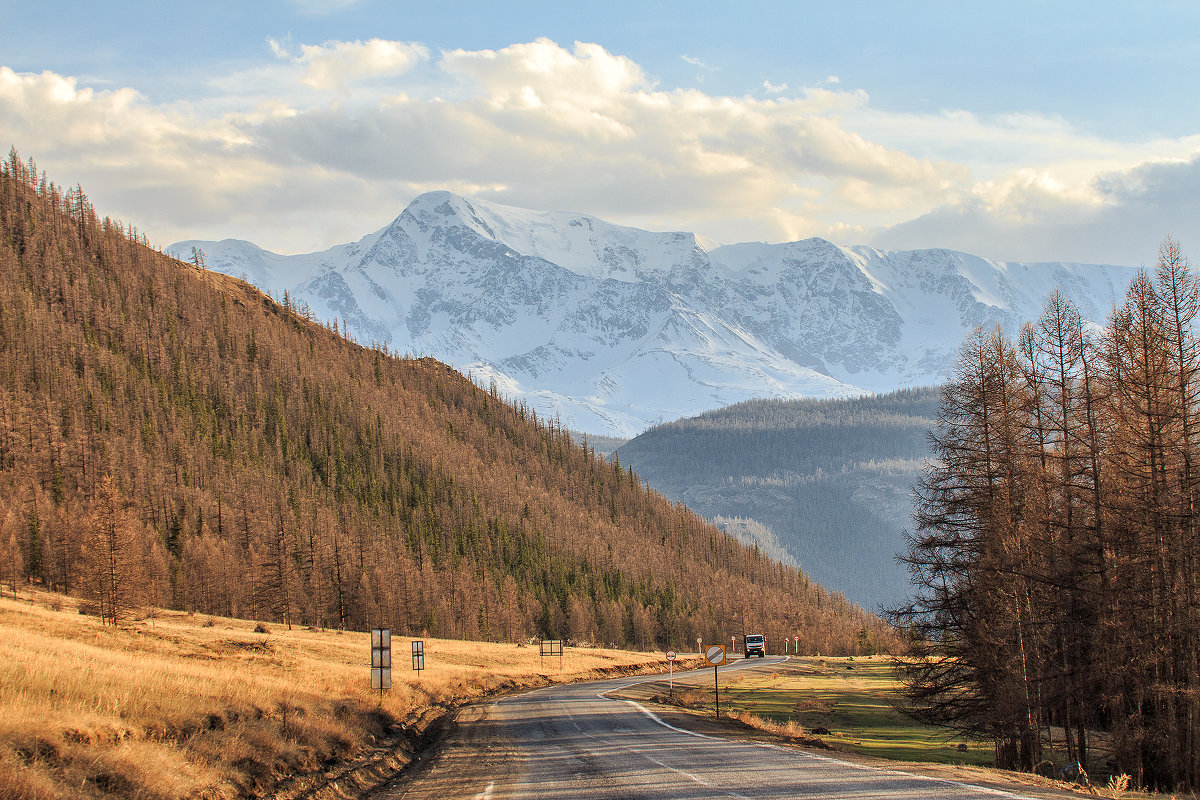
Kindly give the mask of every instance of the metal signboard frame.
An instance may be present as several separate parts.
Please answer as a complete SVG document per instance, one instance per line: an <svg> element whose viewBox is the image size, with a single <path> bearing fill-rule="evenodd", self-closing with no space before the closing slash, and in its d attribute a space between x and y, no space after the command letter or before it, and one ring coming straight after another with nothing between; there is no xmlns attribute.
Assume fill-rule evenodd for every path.
<svg viewBox="0 0 1200 800"><path fill-rule="evenodd" d="M425 668L424 665L425 656L424 651L424 642L420 640L414 640L412 643L412 658L413 670L419 673Z"/></svg>
<svg viewBox="0 0 1200 800"><path fill-rule="evenodd" d="M371 688L380 691L380 706L382 702L383 691L391 689L391 629L375 628L371 630Z"/></svg>
<svg viewBox="0 0 1200 800"><path fill-rule="evenodd" d="M562 640L540 640L540 656L544 663L544 657L552 657L557 656L559 659L559 668L561 672L563 663L564 649Z"/></svg>

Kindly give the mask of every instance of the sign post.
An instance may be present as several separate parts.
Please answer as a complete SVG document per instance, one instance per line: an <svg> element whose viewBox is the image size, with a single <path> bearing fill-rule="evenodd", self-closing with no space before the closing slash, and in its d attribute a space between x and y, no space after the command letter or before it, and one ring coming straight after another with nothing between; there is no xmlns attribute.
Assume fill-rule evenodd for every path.
<svg viewBox="0 0 1200 800"><path fill-rule="evenodd" d="M799 651L798 642L799 637L798 636L794 636L794 650L795 654L799 655Z"/></svg>
<svg viewBox="0 0 1200 800"><path fill-rule="evenodd" d="M716 715L719 719L719 692L718 667L726 663L726 652L724 646L720 645L713 645L708 647L705 653L705 660L714 667L714 687L715 709Z"/></svg>
<svg viewBox="0 0 1200 800"><path fill-rule="evenodd" d="M552 657L556 655L559 657L559 670L562 671L563 661L563 644L562 640L541 640L540 645L540 655L543 660L548 656Z"/></svg>
<svg viewBox="0 0 1200 800"><path fill-rule="evenodd" d="M412 643L412 658L413 670L419 673L424 669L424 643L420 640L414 640Z"/></svg>
<svg viewBox="0 0 1200 800"><path fill-rule="evenodd" d="M666 651L666 658L669 664L669 695L673 697L673 664L677 657L676 651Z"/></svg>
<svg viewBox="0 0 1200 800"><path fill-rule="evenodd" d="M374 628L371 632L371 688L380 690L380 705L382 705L383 691L391 688L391 656L390 629Z"/></svg>

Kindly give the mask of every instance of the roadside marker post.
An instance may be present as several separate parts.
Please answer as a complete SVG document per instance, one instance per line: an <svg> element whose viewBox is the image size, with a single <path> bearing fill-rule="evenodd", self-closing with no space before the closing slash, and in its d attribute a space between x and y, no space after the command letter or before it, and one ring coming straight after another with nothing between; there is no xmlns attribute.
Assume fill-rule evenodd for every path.
<svg viewBox="0 0 1200 800"><path fill-rule="evenodd" d="M559 657L559 670L561 671L563 667L563 640L541 640L540 645L540 655L544 664L544 658L548 656L552 657L556 655Z"/></svg>
<svg viewBox="0 0 1200 800"><path fill-rule="evenodd" d="M414 640L412 643L412 658L413 670L419 673L424 669L424 643L420 640Z"/></svg>
<svg viewBox="0 0 1200 800"><path fill-rule="evenodd" d="M380 695L379 704L382 705L383 691L391 689L391 658L390 629L374 628L371 632L371 688L379 690Z"/></svg>
<svg viewBox="0 0 1200 800"><path fill-rule="evenodd" d="M726 652L723 645L713 645L708 647L705 653L705 660L714 667L714 687L715 707L716 717L720 717L719 708L719 690L718 667L726 663Z"/></svg>
<svg viewBox="0 0 1200 800"><path fill-rule="evenodd" d="M677 657L676 651L666 651L666 658L669 664L669 695L673 697L673 664Z"/></svg>
<svg viewBox="0 0 1200 800"><path fill-rule="evenodd" d="M794 635L794 653L799 656L799 648L798 641L799 637Z"/></svg>

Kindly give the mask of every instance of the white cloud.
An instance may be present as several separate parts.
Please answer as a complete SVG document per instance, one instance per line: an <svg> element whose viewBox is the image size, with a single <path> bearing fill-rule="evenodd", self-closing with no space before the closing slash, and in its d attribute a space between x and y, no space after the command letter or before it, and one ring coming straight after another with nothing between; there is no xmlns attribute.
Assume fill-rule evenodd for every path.
<svg viewBox="0 0 1200 800"><path fill-rule="evenodd" d="M1200 153L1187 160L1149 161L1129 169L1100 174L1084 185L1067 186L1045 174L1027 170L1000 184L985 184L975 193L956 202L940 206L919 217L876 234L873 241L877 246L901 249L935 246L950 247L1008 260L1067 260L1135 265L1152 262L1159 242L1168 234L1178 239L1187 251L1200 252Z"/></svg>
<svg viewBox="0 0 1200 800"><path fill-rule="evenodd" d="M303 83L313 89L327 91L344 89L348 83L357 80L399 76L430 56L427 48L420 44L374 39L366 41L334 41L319 45L302 45L299 54L294 56L277 40L268 39L268 43L276 58L290 59L304 68Z"/></svg>
<svg viewBox="0 0 1200 800"><path fill-rule="evenodd" d="M707 75L718 72L721 68L712 66L698 58L684 54L680 57L683 61L698 68L694 79L699 83L703 83Z"/></svg>
<svg viewBox="0 0 1200 800"><path fill-rule="evenodd" d="M778 84L774 84L767 80L763 80L763 87L768 93L777 94L784 92L788 87L787 83Z"/></svg>
<svg viewBox="0 0 1200 800"><path fill-rule="evenodd" d="M1085 134L1063 120L1018 114L987 118L960 110L908 115L874 109L865 91L838 88L836 78L782 95L784 86L763 82L769 98L716 96L694 88L662 89L635 62L590 42L564 47L546 38L493 50L451 50L432 57L423 44L376 40L303 45L269 40L274 58L238 75L214 75L203 104L154 104L132 88L99 91L54 73L27 74L0 67L0 127L23 154L35 157L58 181L83 183L103 210L128 218L164 245L177 238L239 236L280 251L302 251L356 238L395 215L419 191L445 187L529 207L585 211L628 224L699 231L717 240L781 240L821 234L852 242L875 230L881 246L955 246L992 256L1118 260L1115 231L1148 224L1156 204L1170 203L1177 236L1199 215L1188 191L1200 188L1191 154L1200 151L1200 139L1116 143ZM1082 232L1100 224L1108 227L1087 239Z"/></svg>
<svg viewBox="0 0 1200 800"><path fill-rule="evenodd" d="M777 203L789 213L820 218L825 211L810 190L834 193L842 182L853 179L889 185L892 193L847 193L845 203L859 203L873 214L888 202L905 207L963 177L962 168L912 157L868 141L840 127L834 116L866 103L865 94L810 90L798 98L764 101L747 98L714 97L695 90L659 91L636 63L593 44L577 43L571 51L545 39L495 50L446 52L437 67L469 89L461 100L431 101L396 95L388 102L347 114L342 108L318 107L265 121L254 129L261 149L296 164L317 164L364 179L381 179L420 185L478 183L506 188L488 193L493 199L535 206L578 209L624 220L637 219L677 227L705 220L739 220L758 237L778 238L785 233L777 215L762 211ZM822 222L808 232L825 232Z"/></svg>

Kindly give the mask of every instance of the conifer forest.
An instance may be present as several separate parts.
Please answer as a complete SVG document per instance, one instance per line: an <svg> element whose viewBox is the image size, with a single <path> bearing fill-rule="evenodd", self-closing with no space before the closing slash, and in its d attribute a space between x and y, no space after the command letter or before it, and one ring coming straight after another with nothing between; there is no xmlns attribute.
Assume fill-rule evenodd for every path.
<svg viewBox="0 0 1200 800"><path fill-rule="evenodd" d="M1023 328L1015 342L998 331L980 330L965 344L953 379L942 393L939 416L931 437L936 455L917 486L917 530L910 537L906 560L916 585L915 599L894 616L909 631L918 657L907 665L906 701L913 714L996 740L998 766L1037 770L1052 748L1085 765L1093 748L1110 754L1109 771L1130 775L1136 785L1169 790L1200 785L1200 380L1200 344L1195 337L1200 288L1177 242L1166 240L1152 269L1140 270L1104 328L1087 325L1062 293L1049 296L1041 318Z"/></svg>
<svg viewBox="0 0 1200 800"><path fill-rule="evenodd" d="M186 264L157 252L135 228L98 215L80 186L63 189L12 151L0 172L0 584L11 593L32 585L79 595L93 612L116 623L142 604L309 626L363 630L380 625L408 635L516 641L538 636L650 649L723 639L748 627L773 639L800 634L803 651L850 654L891 639L887 624L647 489L632 471L606 462L560 426L437 363L346 340L337 321L319 321L287 295L276 300L237 280L205 271L201 251Z"/></svg>

